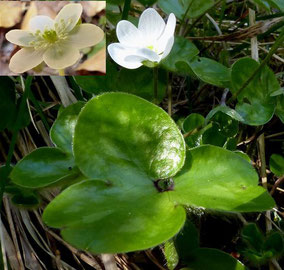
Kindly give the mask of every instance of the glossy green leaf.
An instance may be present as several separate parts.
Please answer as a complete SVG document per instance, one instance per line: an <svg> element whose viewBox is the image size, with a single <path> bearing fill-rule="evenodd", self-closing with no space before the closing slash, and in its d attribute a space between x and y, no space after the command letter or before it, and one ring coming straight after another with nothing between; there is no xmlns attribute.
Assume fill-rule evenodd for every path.
<svg viewBox="0 0 284 270"><path fill-rule="evenodd" d="M223 147L226 142L227 138L222 132L221 133L218 126L214 124L212 127L205 131L202 135L202 144L208 144Z"/></svg>
<svg viewBox="0 0 284 270"><path fill-rule="evenodd" d="M16 112L16 101L15 90L15 86L13 82L10 78L6 77L0 77L0 127L0 131L4 129L13 123L14 118L15 120Z"/></svg>
<svg viewBox="0 0 284 270"><path fill-rule="evenodd" d="M176 174L184 164L185 154L185 146L183 137L173 120L169 117L167 113L157 106L136 96L123 93L108 93L96 97L89 101L80 113L75 130L74 143L73 147L76 163L85 175L92 178L112 181L116 183L132 185L144 182L146 175L150 179L168 178Z"/></svg>
<svg viewBox="0 0 284 270"><path fill-rule="evenodd" d="M51 139L55 145L63 150L64 152L73 154L72 153L72 145L74 133L74 131L78 116L82 108L85 104L84 102L78 102L76 103L71 105L66 108L59 114L52 127L50 131L50 135Z"/></svg>
<svg viewBox="0 0 284 270"><path fill-rule="evenodd" d="M16 165L13 169L10 176L12 181L16 184L22 187L33 188L40 188L48 186L67 179L72 179L79 174L78 170L75 166L73 158L69 155L65 153L61 150L57 148L51 148L43 147L35 150L26 156L19 162Z"/></svg>
<svg viewBox="0 0 284 270"><path fill-rule="evenodd" d="M200 248L195 250L192 254L192 260L187 261L187 266L191 269L197 270L201 270L208 269L208 266L210 266L210 270L245 270L246 268L242 263L234 258L228 254L222 251L216 249L206 248Z"/></svg>
<svg viewBox="0 0 284 270"><path fill-rule="evenodd" d="M203 81L207 83L221 87L227 87L229 86L230 78L230 70L226 67L220 63L208 58L202 57L195 57L189 64L190 68L191 68L195 75Z"/></svg>
<svg viewBox="0 0 284 270"><path fill-rule="evenodd" d="M193 0L158 0L158 4L163 11L168 14L172 13L173 12L179 19L183 19L185 15L189 18L194 18L199 16L204 13L214 5L214 0L197 0L199 1ZM187 15L186 13L187 10Z"/></svg>
<svg viewBox="0 0 284 270"><path fill-rule="evenodd" d="M276 176L280 177L284 175L284 157L278 154L272 154L270 158L269 165L270 165L270 169Z"/></svg>
<svg viewBox="0 0 284 270"><path fill-rule="evenodd" d="M161 66L166 69L172 72L185 73L184 69L179 69L176 64L179 62L185 62L189 65L190 60L194 57L199 53L199 51L195 45L191 42L183 37L177 37L179 36L175 37L175 42L173 47L169 55L161 62Z"/></svg>
<svg viewBox="0 0 284 270"><path fill-rule="evenodd" d="M208 122L216 113L221 112L225 114L238 121L243 122L244 120L241 115L237 114L239 113L235 111L235 110L228 107L224 105L219 105L210 111L206 117L206 119L205 123L209 123Z"/></svg>
<svg viewBox="0 0 284 270"><path fill-rule="evenodd" d="M272 93L278 90L280 86L274 74L268 67L264 67L260 71L243 91L237 96L238 102L236 106L236 111L242 116L244 120L243 122L250 125L262 125L268 122L272 117L274 113L276 105L276 97L271 96ZM259 63L254 60L250 58L242 58L235 63L232 68L231 78L232 82L232 86L230 90L233 94L237 92L258 67Z"/></svg>
<svg viewBox="0 0 284 270"><path fill-rule="evenodd" d="M237 212L246 212L261 211L271 209L275 204L273 200L264 188L258 186L258 175L250 164L245 160L234 153L218 147L212 146L201 146L188 151L185 165L181 171L174 177L175 185L175 190L170 194L176 202L186 205L194 205L212 209Z"/></svg>
<svg viewBox="0 0 284 270"><path fill-rule="evenodd" d="M211 120L216 127L217 127L219 132L225 136L228 137L234 137L238 132L239 126L237 121L228 115L220 111L219 110L211 119Z"/></svg>
<svg viewBox="0 0 284 270"><path fill-rule="evenodd" d="M45 210L43 216L44 222L48 225L57 228L62 228L62 235L65 240L76 247L82 249L95 253L119 253L146 249L158 245L172 237L179 231L185 220L185 210L180 206L176 206L170 201L167 193L158 193L150 182L143 189L137 188L126 188L116 187L100 181L89 180L71 186L65 190L50 203Z"/></svg>

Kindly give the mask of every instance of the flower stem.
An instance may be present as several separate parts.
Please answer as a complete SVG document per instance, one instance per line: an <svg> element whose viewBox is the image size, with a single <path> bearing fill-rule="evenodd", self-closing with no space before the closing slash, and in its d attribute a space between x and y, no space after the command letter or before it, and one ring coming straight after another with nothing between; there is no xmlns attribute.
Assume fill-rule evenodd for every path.
<svg viewBox="0 0 284 270"><path fill-rule="evenodd" d="M124 6L122 14L122 20L127 20L128 18L128 14L130 10L131 2L131 0L125 0L124 2Z"/></svg>
<svg viewBox="0 0 284 270"><path fill-rule="evenodd" d="M65 70L63 69L59 69L58 71L60 76L65 76Z"/></svg>
<svg viewBox="0 0 284 270"><path fill-rule="evenodd" d="M154 99L154 103L157 104L158 104L158 67L154 67L153 70L153 87Z"/></svg>

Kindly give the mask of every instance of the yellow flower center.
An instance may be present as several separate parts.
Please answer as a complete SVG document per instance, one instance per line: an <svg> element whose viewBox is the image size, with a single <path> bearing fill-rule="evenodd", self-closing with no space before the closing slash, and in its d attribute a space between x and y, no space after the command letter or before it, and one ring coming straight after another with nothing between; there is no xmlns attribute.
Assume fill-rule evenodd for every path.
<svg viewBox="0 0 284 270"><path fill-rule="evenodd" d="M154 46L152 45L146 47L149 48L147 49L154 50Z"/></svg>
<svg viewBox="0 0 284 270"><path fill-rule="evenodd" d="M55 30L45 30L43 34L42 33L42 38L48 42L51 43L55 43L58 39L58 38L57 34Z"/></svg>

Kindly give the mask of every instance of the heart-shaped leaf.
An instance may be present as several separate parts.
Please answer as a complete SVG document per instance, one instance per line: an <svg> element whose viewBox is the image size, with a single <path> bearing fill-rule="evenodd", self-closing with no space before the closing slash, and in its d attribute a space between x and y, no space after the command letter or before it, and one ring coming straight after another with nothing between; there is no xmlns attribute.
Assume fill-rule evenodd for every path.
<svg viewBox="0 0 284 270"><path fill-rule="evenodd" d="M176 174L184 164L185 154L185 144L182 135L174 122L167 113L157 106L138 97L123 93L107 93L96 97L89 101L80 113L75 130L74 143L74 151L76 163L85 175L90 178L106 180L116 183L134 185L145 181L145 176L150 179L168 178Z"/></svg>
<svg viewBox="0 0 284 270"><path fill-rule="evenodd" d="M73 157L65 153L61 150L57 148L51 148L43 147L35 150L23 158L13 169L10 176L12 181L16 184L23 187L32 188L40 188L48 186L56 183L56 182L68 179L72 180L78 176L79 172L74 163Z"/></svg>
<svg viewBox="0 0 284 270"><path fill-rule="evenodd" d="M79 113L85 104L84 102L78 102L76 103L71 105L66 108L59 114L52 127L50 131L50 135L51 139L55 145L63 150L64 152L72 154L72 145L75 127Z"/></svg>
<svg viewBox="0 0 284 270"><path fill-rule="evenodd" d="M89 180L71 186L65 190L50 203L44 211L43 220L47 225L58 228L63 228L62 231L63 238L78 248L90 251L94 253L118 253L146 249L157 245L167 240L175 235L181 228L185 220L185 211L183 207L174 205L170 200L166 193L158 193L152 183L145 181L149 185L145 185L143 189L139 188L126 188L116 187L100 181Z"/></svg>
<svg viewBox="0 0 284 270"><path fill-rule="evenodd" d="M262 125L268 122L272 117L274 113L276 105L276 97L271 96L272 93L280 89L280 86L274 74L268 67L264 67L253 79L241 92L237 97L239 103L236 106L236 111L241 115L244 120L243 122L250 125ZM235 63L232 68L231 78L232 86L230 90L233 94L237 92L243 85L252 75L259 65L259 63L252 59L248 58L242 58Z"/></svg>
<svg viewBox="0 0 284 270"><path fill-rule="evenodd" d="M203 81L207 83L221 87L227 87L229 86L230 78L230 70L225 66L220 63L208 58L202 57L195 57L189 64L190 68L191 68L195 75Z"/></svg>
<svg viewBox="0 0 284 270"><path fill-rule="evenodd" d="M178 203L199 206L212 209L228 211L245 212L261 211L271 209L275 203L264 188L257 186L258 182L258 178L257 174L251 165L247 161L236 154L225 149L214 146L201 146L188 151L187 156L186 163L183 169L174 177L175 185L175 190L170 193L173 198Z"/></svg>

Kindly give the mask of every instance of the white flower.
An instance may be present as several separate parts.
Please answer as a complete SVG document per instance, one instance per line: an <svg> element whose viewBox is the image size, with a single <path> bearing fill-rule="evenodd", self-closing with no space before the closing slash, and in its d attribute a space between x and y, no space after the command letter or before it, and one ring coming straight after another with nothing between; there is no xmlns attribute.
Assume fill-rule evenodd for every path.
<svg viewBox="0 0 284 270"><path fill-rule="evenodd" d="M170 14L166 25L163 19L154 8L147 8L142 14L139 20L138 28L128 21L123 20L118 23L116 29L117 37L120 43L113 43L108 46L108 52L115 62L124 67L130 69L134 69L138 68L144 64L147 65L156 65L169 54L174 43L174 35L176 24L176 18L174 14Z"/></svg>
<svg viewBox="0 0 284 270"><path fill-rule="evenodd" d="M104 32L98 27L92 24L78 24L82 13L82 8L81 4L68 4L62 8L54 20L47 16L35 16L30 20L29 31L21 30L11 30L6 35L7 40L23 48L11 58L9 66L10 70L16 73L21 73L31 69L42 63L43 60L50 68L61 70L76 63L80 57L79 49L93 46L101 41L104 36Z"/></svg>

